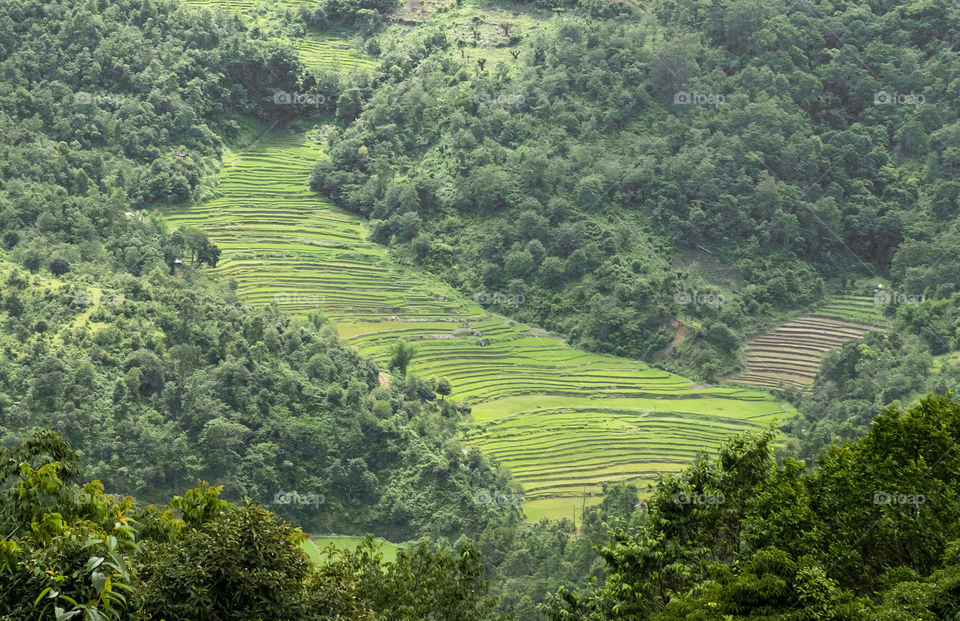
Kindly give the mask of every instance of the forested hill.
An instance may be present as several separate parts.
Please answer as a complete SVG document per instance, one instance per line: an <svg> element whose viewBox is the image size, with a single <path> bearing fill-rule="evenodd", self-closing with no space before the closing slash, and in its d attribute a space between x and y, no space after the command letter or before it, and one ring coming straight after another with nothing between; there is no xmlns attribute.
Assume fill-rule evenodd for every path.
<svg viewBox="0 0 960 621"><path fill-rule="evenodd" d="M960 404L952 390L960 376L960 6L934 0L792 3L781 0L578 0L316 0L5 0L0 6L0 620L403 620L437 619L906 621L960 618ZM741 366L746 337L818 308L836 293L876 296L859 336L824 357L811 390L770 395L717 384ZM314 296L320 265L332 294L352 278L360 284L338 299L337 314L284 312L263 280L292 281ZM479 446L565 502L563 519L524 522L519 484ZM395 542L390 561L371 537L349 550L310 546L305 531L318 535L374 533ZM272 248L232 264L284 266L254 278L222 279L246 242L260 234ZM369 359L343 343L330 320L362 315L344 334L368 345ZM781 429L763 426L782 413L780 396L797 403L802 415ZM571 349L569 344L644 360L664 370ZM424 313L403 315L399 292L419 286L410 303ZM482 413L471 395L510 396ZM414 377L413 369L450 369L449 378ZM468 297L438 287L421 267L447 280ZM319 199L318 190L370 222ZM591 507L585 481L599 490ZM314 254L327 262L289 261Z"/></svg>
<svg viewBox="0 0 960 621"><path fill-rule="evenodd" d="M458 415L447 403L438 403L429 382L401 379L381 388L376 366L342 345L320 316L298 323L272 309L242 304L226 283L216 283L203 273L218 260L219 250L197 230L166 231L146 207L156 202L180 202L205 193L204 179L219 165L223 136L237 135L244 117L256 117L276 89L294 90L301 66L289 48L256 40L238 17L189 10L172 1L126 0L75 2L15 0L0 7L0 213L0 445L18 444L44 426L61 431L110 493L134 496L140 503L159 502L205 478L223 485L225 497L263 502L318 533L369 529L400 540L426 533L455 535L517 512L515 507L467 502L478 491L507 493L507 484L476 451L465 456L454 440ZM276 502L292 495L325 497L326 509Z"/></svg>
<svg viewBox="0 0 960 621"><path fill-rule="evenodd" d="M704 456L677 477L666 479L644 503L636 504L636 487L616 486L601 506L588 512L577 539L547 523L521 531L505 527L488 528L476 541L459 540L455 551L423 542L387 563L371 540L361 544L356 552L332 550L315 565L299 550L304 534L255 503L225 503L218 488L201 486L171 499L169 507L132 506L132 499L105 495L101 484L84 480L82 462L55 433L41 432L18 447L0 449L0 477L7 483L0 506L0 527L10 535L0 542L0 612L3 619L189 619L200 621L263 619L316 620L531 619L738 621L750 619L877 621L953 619L960 610L960 481L956 468L960 439L960 404L948 397L926 398L912 411L893 408L879 414L871 431L858 441L824 451L810 470L797 461L773 459L774 433L733 438L715 458ZM487 577L494 577L502 605L519 613L514 617L497 611L497 599L489 596ZM608 531L610 538L595 551L587 545ZM585 574L599 579L587 584Z"/></svg>
<svg viewBox="0 0 960 621"><path fill-rule="evenodd" d="M374 237L398 249L398 255L433 270L466 292L493 291L524 296L524 305L499 304L500 312L565 333L577 346L648 359L661 354L712 381L737 368L744 340L784 315L811 307L853 277L888 283L901 299L948 299L958 289L957 226L960 213L960 130L958 108L960 14L955 3L930 1L828 2L655 0L633 10L630 3L580 3L532 30L540 3L473 17L458 4L438 10L411 34L382 37L383 74L354 123L332 138L331 160L319 164L312 184L318 189L375 220ZM945 334L942 349L956 348L955 334Z"/></svg>

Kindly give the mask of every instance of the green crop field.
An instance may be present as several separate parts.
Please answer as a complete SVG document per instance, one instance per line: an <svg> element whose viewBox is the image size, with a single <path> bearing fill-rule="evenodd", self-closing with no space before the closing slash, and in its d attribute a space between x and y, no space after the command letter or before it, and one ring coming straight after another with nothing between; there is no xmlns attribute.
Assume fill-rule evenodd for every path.
<svg viewBox="0 0 960 621"><path fill-rule="evenodd" d="M312 537L308 539L301 544L301 548L305 551L312 561L316 563L326 558L324 551L330 544L334 544L338 549L354 549L365 539L361 537L345 537L335 536L325 537L321 536L316 538ZM397 551L402 547L382 539L376 540L381 546L382 560L386 562L391 562L396 559Z"/></svg>
<svg viewBox="0 0 960 621"><path fill-rule="evenodd" d="M306 184L312 164L323 155L318 145L299 134L271 133L232 159L222 171L216 200L167 213L170 224L203 228L225 252L216 271L237 281L239 294L254 304L276 302L283 309L300 316L319 311L334 321L342 337L363 353L385 362L389 347L402 337L418 348L409 372L424 376L447 377L453 386L452 399L473 406L473 422L464 433L465 442L508 465L524 487L531 516L568 516L584 494L596 495L602 482L622 478L651 483L659 472L679 471L700 450L713 450L730 434L759 427L791 409L761 391L696 387L689 380L634 361L575 350L544 331L485 312L482 307L429 276L394 264L383 248L367 240L363 221L311 192Z"/></svg>
<svg viewBox="0 0 960 621"><path fill-rule="evenodd" d="M291 45L296 50L304 64L309 68L337 71L347 71L354 68L371 69L375 64L375 59L360 53L347 43L333 35L311 31L308 38L291 41Z"/></svg>
<svg viewBox="0 0 960 621"><path fill-rule="evenodd" d="M186 225L202 228L224 252L216 272L237 282L238 294L253 304L277 303L281 308L300 317L318 311L334 322L341 337L361 352L385 363L390 347L402 337L418 348L409 373L450 379L454 392L449 398L472 406L472 421L464 430L464 442L507 465L524 487L528 519L571 516L574 508L596 501L603 482L624 479L649 484L660 473L679 471L701 450L713 451L731 434L760 427L794 411L763 391L695 386L690 380L631 360L584 352L566 346L561 338L493 314L427 274L398 266L383 248L367 240L364 222L310 191L307 183L312 165L323 156L320 146L303 133L273 132L228 158L219 178L218 197L200 205L172 210L166 214L171 226ZM291 42L309 66L345 70L373 64L334 37L311 32L309 39ZM255 3L238 0L231 2L199 2L243 11Z"/></svg>
<svg viewBox="0 0 960 621"><path fill-rule="evenodd" d="M332 71L347 71L354 68L369 69L375 66L375 59L359 52L349 43L333 34L310 29L305 38L292 40L284 38L273 39L290 45L299 55L307 69L318 69ZM300 7L313 7L316 3L306 0L234 0L183 0L185 5L197 8L222 9L241 14L248 13L260 6L266 7L279 5L293 9Z"/></svg>
<svg viewBox="0 0 960 621"><path fill-rule="evenodd" d="M880 327L886 326L888 322L883 315L884 306L878 303L872 296L839 295L830 299L827 305L816 310L815 314L819 316L842 319L851 322L860 323Z"/></svg>
<svg viewBox="0 0 960 621"><path fill-rule="evenodd" d="M207 7L213 9L220 8L235 12L244 12L249 11L259 5L283 5L291 7L297 7L303 5L310 6L313 4L306 0L268 0L236 0L182 0L184 4L192 6L203 7Z"/></svg>

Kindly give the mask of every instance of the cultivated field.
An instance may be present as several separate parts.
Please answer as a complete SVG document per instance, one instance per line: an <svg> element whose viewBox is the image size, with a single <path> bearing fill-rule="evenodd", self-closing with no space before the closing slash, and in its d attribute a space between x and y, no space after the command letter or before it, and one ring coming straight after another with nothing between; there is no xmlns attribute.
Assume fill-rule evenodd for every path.
<svg viewBox="0 0 960 621"><path fill-rule="evenodd" d="M332 34L310 29L305 38L292 40L285 39L276 39L292 46L308 69L319 69L333 71L347 71L355 67L367 69L372 68L375 63L373 58L360 53L347 42ZM198 8L221 9L237 13L249 13L260 5L266 7L279 5L294 9L301 7L312 8L317 3L303 0L183 0L184 4Z"/></svg>
<svg viewBox="0 0 960 621"><path fill-rule="evenodd" d="M883 330L884 320L880 305L875 304L873 298L862 296L837 296L815 313L781 325L752 339L745 347L746 367L743 372L730 378L732 382L768 388L790 386L802 388L811 385L819 369L821 358L827 351L840 348L845 342L861 338L869 330Z"/></svg>
<svg viewBox="0 0 960 621"><path fill-rule="evenodd" d="M877 304L872 296L839 295L832 298L824 307L817 309L815 316L819 316L839 319L855 323L864 324L881 328L887 325L887 320L883 315L884 306Z"/></svg>
<svg viewBox="0 0 960 621"><path fill-rule="evenodd" d="M389 348L401 338L413 342L418 349L409 373L449 379L454 389L450 399L472 406L472 422L464 433L464 442L508 465L525 488L525 511L533 518L571 516L573 508L594 502L603 482L622 478L651 483L659 472L675 472L690 462L698 450L713 450L730 434L756 428L793 411L766 393L743 389L695 387L689 380L633 361L579 351L563 345L561 338L493 314L428 275L396 265L383 248L368 241L363 222L308 190L308 178L313 164L323 155L316 142L301 134L275 132L229 160L220 175L217 199L167 214L171 225L193 225L207 232L224 252L216 271L237 281L239 295L255 305L276 302L282 309L302 317L318 311L333 321L342 337L362 353L386 362ZM290 41L308 67L341 71L374 63L331 35L312 32L306 40ZM244 0L187 0L192 4L215 5L246 12L257 3ZM490 23L483 34L494 38L498 28ZM532 26L514 21L513 33ZM299 5L299 0L284 0L285 5Z"/></svg>
<svg viewBox="0 0 960 621"><path fill-rule="evenodd" d="M328 557L324 552L330 544L334 544L336 548L355 550L365 538L359 537L348 537L332 536L326 537L320 536L315 538L311 537L302 543L301 547L315 564L324 560ZM384 562L391 562L395 560L400 546L378 538L380 544Z"/></svg>
<svg viewBox="0 0 960 621"><path fill-rule="evenodd" d="M344 41L332 35L315 32L310 32L307 38L295 40L290 43L298 53L301 59L308 68L335 71L347 71L357 67L370 70L375 64L374 59L358 52Z"/></svg>
<svg viewBox="0 0 960 621"><path fill-rule="evenodd" d="M183 4L202 7L204 6L212 9L221 8L235 12L247 12L259 5L282 5L294 8L302 5L311 6L312 3L306 0L182 0Z"/></svg>
<svg viewBox="0 0 960 621"><path fill-rule="evenodd" d="M763 392L726 388L697 388L687 379L630 360L583 352L563 345L558 337L493 314L427 275L396 265L382 248L366 240L364 222L311 192L306 184L312 164L323 155L318 146L302 134L272 133L232 160L220 174L219 199L167 214L171 225L186 224L204 229L225 252L216 271L237 281L239 294L254 304L277 302L282 309L301 316L318 311L334 321L342 337L363 353L385 362L389 347L402 337L418 347L410 372L418 375L449 378L454 389L450 399L472 405L474 422L465 433L465 442L508 465L525 488L530 515L569 516L583 493L597 494L603 481L625 478L650 483L658 472L678 471L700 450L713 450L729 434L760 427L790 409Z"/></svg>

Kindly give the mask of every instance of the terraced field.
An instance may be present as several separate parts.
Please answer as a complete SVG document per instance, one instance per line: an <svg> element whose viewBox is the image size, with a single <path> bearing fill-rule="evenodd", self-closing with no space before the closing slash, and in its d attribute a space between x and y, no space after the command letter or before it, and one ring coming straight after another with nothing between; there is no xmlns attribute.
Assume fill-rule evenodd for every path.
<svg viewBox="0 0 960 621"><path fill-rule="evenodd" d="M304 39L289 40L283 39L283 42L288 43L296 50L304 64L310 69L320 69L336 71L346 71L356 67L368 69L375 65L375 59L360 53L345 41L329 33L311 30ZM313 7L316 3L308 0L248 0L182 0L186 5L201 8L205 7L214 10L218 8L237 13L247 13L259 5L281 5L293 8L301 6Z"/></svg>
<svg viewBox="0 0 960 621"><path fill-rule="evenodd" d="M879 306L870 298L863 296L837 296L827 305L815 313L781 325L752 339L745 347L746 367L743 372L728 379L737 383L769 388L789 386L801 388L811 385L819 369L821 358L827 351L840 348L845 342L861 338L869 330L882 330L885 322Z"/></svg>
<svg viewBox="0 0 960 621"><path fill-rule="evenodd" d="M301 134L271 133L227 164L220 176L219 199L167 214L172 226L184 224L203 228L224 251L216 271L237 281L239 294L254 304L276 302L285 310L302 316L318 310L334 321L342 337L363 353L384 361L389 347L401 338L414 342L418 350L409 372L424 376L446 377L452 382L454 399L472 405L474 422L465 434L465 441L508 465L526 489L529 515L569 516L583 493L596 494L602 481L621 478L652 482L658 472L677 471L701 449L715 449L728 434L758 427L789 410L764 392L739 389L694 387L689 380L633 361L583 352L563 345L559 337L490 313L429 276L395 265L382 248L366 240L364 222L312 193L306 184L312 165L323 153Z"/></svg>
<svg viewBox="0 0 960 621"><path fill-rule="evenodd" d="M375 66L375 60L358 52L345 42L331 35L319 33L310 33L309 38L301 39L291 42L301 59L308 68L324 69L334 71L346 71L356 67L369 69Z"/></svg>
<svg viewBox="0 0 960 621"><path fill-rule="evenodd" d="M840 295L832 298L827 305L817 310L815 315L879 327L883 327L887 324L887 320L883 315L883 306L877 303L873 297L848 295Z"/></svg>
<svg viewBox="0 0 960 621"><path fill-rule="evenodd" d="M368 242L363 222L310 192L307 183L312 164L323 155L316 144L300 135L280 132L267 135L225 165L219 181L219 197L202 205L167 213L171 225L189 224L205 230L224 252L216 272L237 281L239 294L255 305L276 302L284 310L302 316L319 310L334 322L341 336L360 351L384 362L389 348L400 338L414 342L418 350L409 373L448 378L454 388L450 398L471 405L473 422L464 434L466 445L480 449L511 468L526 490L528 517L566 517L584 501L580 496L599 492L601 482L622 478L645 482L653 481L657 473L680 470L700 450L714 450L727 435L762 425L793 410L762 392L741 389L696 387L686 379L628 360L582 352L565 346L558 336L492 314L428 275L397 266L380 246ZM308 67L338 70L372 66L373 62L334 37L314 32L307 39L291 42ZM216 6L243 13L258 3L253 0L186 0L189 4ZM290 7L301 0L279 0Z"/></svg>
<svg viewBox="0 0 960 621"><path fill-rule="evenodd" d="M261 4L268 4L267 0L182 0L183 4L197 6L205 6L212 9L221 8L234 12L246 12ZM310 5L311 3L306 0L269 0L269 4L277 4L295 7L302 5Z"/></svg>

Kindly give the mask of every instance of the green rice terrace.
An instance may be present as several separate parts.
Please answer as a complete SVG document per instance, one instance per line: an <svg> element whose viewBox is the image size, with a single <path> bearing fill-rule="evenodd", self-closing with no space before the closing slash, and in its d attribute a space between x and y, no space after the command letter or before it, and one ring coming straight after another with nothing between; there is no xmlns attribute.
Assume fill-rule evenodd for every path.
<svg viewBox="0 0 960 621"><path fill-rule="evenodd" d="M202 7L207 7L212 9L221 8L235 12L244 12L249 11L258 5L267 4L266 0L182 0L183 4L191 6ZM305 0L271 0L270 4L275 4L284 5L293 8L303 5L311 4Z"/></svg>
<svg viewBox="0 0 960 621"><path fill-rule="evenodd" d="M292 41L291 44L307 67L313 69L321 69L335 71L344 71L356 68L369 69L373 67L375 63L371 58L360 53L342 40L332 35L315 32L311 32L309 38Z"/></svg>
<svg viewBox="0 0 960 621"><path fill-rule="evenodd" d="M881 306L868 296L840 295L835 297L814 313L783 324L754 338L745 346L746 366L743 372L729 379L733 382L761 387L772 388L787 386L802 388L812 385L820 366L820 360L827 351L840 348L847 341L862 338L867 331L882 331L886 321L881 312Z"/></svg>
<svg viewBox="0 0 960 621"><path fill-rule="evenodd" d="M357 51L346 41L332 34L310 29L306 38L293 40L281 39L296 51L307 68L317 70L346 71L356 67L367 69L372 68L375 64L373 59ZM292 9L302 6L310 7L313 3L303 0L272 0L268 3L263 0L183 0L184 4L197 8L222 9L237 13L247 13L259 5L281 5Z"/></svg>
<svg viewBox="0 0 960 621"><path fill-rule="evenodd" d="M267 134L242 153L229 158L219 178L218 199L167 214L171 224L201 227L224 252L216 271L238 283L238 293L251 304L276 304L299 317L318 311L334 322L341 337L361 352L386 363L389 348L401 338L413 342L418 351L408 371L417 375L449 378L454 391L450 398L472 406L472 421L464 431L464 441L510 468L525 490L527 518L570 516L581 503L596 501L602 482L626 478L641 484L654 481L658 473L678 471L701 450L715 450L728 435L763 425L794 410L765 393L747 389L694 386L690 380L626 359L583 352L564 345L562 338L490 313L431 276L397 265L383 248L368 240L362 219L335 206L309 189L308 178L314 163L323 156L319 144L301 134L275 132ZM373 60L356 52L345 42L325 33L311 32L308 39L290 42L309 68L343 70L373 66ZM190 4L222 7L240 13L258 4L245 0L186 0ZM288 7L301 4L300 0L282 0Z"/></svg>
<svg viewBox="0 0 960 621"><path fill-rule="evenodd" d="M473 406L472 421L464 433L465 442L508 466L524 487L528 518L570 516L584 496L599 492L601 482L624 478L642 483L654 481L658 472L678 471L701 450L715 449L726 436L763 425L793 411L766 393L747 389L694 386L690 380L626 359L584 352L565 345L559 337L490 313L430 276L393 263L385 249L368 240L363 221L312 192L308 186L309 171L322 153L318 145L301 134L273 132L227 162L220 176L217 199L167 214L171 226L188 225L204 229L224 252L216 272L237 282L239 295L255 305L276 302L285 310L301 317L318 310L335 323L341 336L361 352L385 362L388 348L400 338L413 342L418 350L409 371L418 375L449 378L454 390L450 398Z"/></svg>

